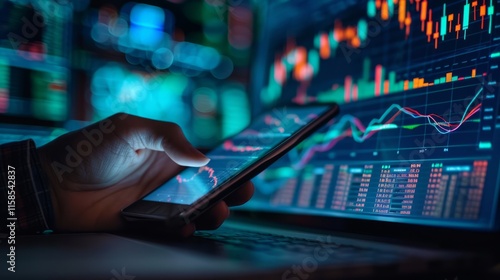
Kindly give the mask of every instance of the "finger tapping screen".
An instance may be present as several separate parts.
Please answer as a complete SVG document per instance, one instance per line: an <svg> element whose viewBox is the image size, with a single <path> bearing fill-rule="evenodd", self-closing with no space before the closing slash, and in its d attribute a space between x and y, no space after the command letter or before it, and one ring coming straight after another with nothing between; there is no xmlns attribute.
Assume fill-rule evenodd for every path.
<svg viewBox="0 0 500 280"><path fill-rule="evenodd" d="M207 154L211 161L205 166L197 168L188 168L142 199L150 201L165 202L180 204L191 204L215 188L223 184L244 169L249 166L281 144L285 139L298 131L311 121L315 119L327 110L329 106L318 106L298 108L291 108L283 107L275 110L258 118L246 129L234 137L225 141L222 145Z"/></svg>
<svg viewBox="0 0 500 280"><path fill-rule="evenodd" d="M266 55L256 55L263 77L254 106L269 104L274 100L299 104L333 102L340 104L341 112L337 121L307 139L253 180L256 190L253 199L242 207L246 210L303 214L437 226L492 230L496 227L499 192L500 114L499 90L500 34L500 0L468 0L434 1L427 0L291 1L269 4L263 30L274 33L261 35L268 40L261 48ZM298 30L293 29L289 22L300 22ZM290 30L285 33L280 30L287 22ZM297 16L299 21L284 17L291 14Z"/></svg>

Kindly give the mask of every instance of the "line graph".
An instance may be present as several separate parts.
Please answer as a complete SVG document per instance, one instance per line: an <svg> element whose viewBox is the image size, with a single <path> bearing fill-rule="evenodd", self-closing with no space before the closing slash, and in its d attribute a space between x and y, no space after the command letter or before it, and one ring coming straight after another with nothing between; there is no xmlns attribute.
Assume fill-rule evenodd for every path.
<svg viewBox="0 0 500 280"><path fill-rule="evenodd" d="M471 121L471 118L481 110L482 103L474 104L482 94L483 88L481 87L472 98L466 108L460 120L456 122L449 121L444 117L434 113L427 114L423 114L409 107L403 107L398 104L393 104L378 118L372 119L365 127L360 119L349 114L343 116L336 124L331 126L327 132L322 135L323 137L314 139L320 144L315 144L301 152L295 164L295 168L303 168L313 157L316 153L329 151L341 141L346 138L351 137L356 143L362 143L371 137L376 133L385 130L399 129L397 128L412 130L419 126L427 124L433 127L439 134L448 134L458 130L464 123ZM393 122L402 114L407 115L414 119L425 119L424 123L399 126ZM474 122L478 122L477 118Z"/></svg>
<svg viewBox="0 0 500 280"><path fill-rule="evenodd" d="M264 150L266 148L259 146L237 145L235 145L233 141L229 140L226 140L223 144L223 146L224 150L234 152L252 152Z"/></svg>
<svg viewBox="0 0 500 280"><path fill-rule="evenodd" d="M193 174L191 177L187 178L182 178L182 176L177 174L176 179L179 184L187 183L190 182L194 180L198 177L205 173L208 175L208 179L211 179L213 184L212 184L211 188L212 188L216 187L218 183L218 179L215 175L215 170L212 168L208 166L203 166L199 168L197 173Z"/></svg>

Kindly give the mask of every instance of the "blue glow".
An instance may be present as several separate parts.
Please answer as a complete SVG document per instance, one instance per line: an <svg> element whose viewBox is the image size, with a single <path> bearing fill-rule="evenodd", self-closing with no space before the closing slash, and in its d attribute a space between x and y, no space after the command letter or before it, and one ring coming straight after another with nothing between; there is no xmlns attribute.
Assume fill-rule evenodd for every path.
<svg viewBox="0 0 500 280"><path fill-rule="evenodd" d="M222 110L223 114L222 119L222 134L223 138L233 135L241 130L247 126L250 122L250 107L248 103L248 99L243 85L239 84L232 84L223 89L221 100Z"/></svg>
<svg viewBox="0 0 500 280"><path fill-rule="evenodd" d="M471 170L471 166L448 166L445 168L446 172L470 172Z"/></svg>
<svg viewBox="0 0 500 280"><path fill-rule="evenodd" d="M180 66L191 68L195 70L210 70L215 68L219 64L221 57L217 50L212 48L190 43L186 42L183 42L176 44L173 53L174 53L174 64L178 64Z"/></svg>
<svg viewBox="0 0 500 280"><path fill-rule="evenodd" d="M170 73L143 73L129 70L115 63L110 63L96 70L92 78L91 85L91 103L94 109L95 115L95 119L100 119L120 111L153 119L176 122L183 127L188 126L189 118L186 118L190 111L189 107L183 100L183 95L185 91L189 86L189 79L184 76Z"/></svg>
<svg viewBox="0 0 500 280"><path fill-rule="evenodd" d="M162 30L165 22L165 13L161 8L149 5L143 4L136 4L131 11L130 20L133 25L142 26L140 27Z"/></svg>
<svg viewBox="0 0 500 280"><path fill-rule="evenodd" d="M165 48L160 48L153 53L152 58L152 63L155 68L162 70L169 68L172 65L173 61L173 54L169 49Z"/></svg>
<svg viewBox="0 0 500 280"><path fill-rule="evenodd" d="M144 4L136 4L131 11L130 19L131 23L130 30L130 40L139 45L148 48L152 48L162 41L164 34L163 30L165 21L165 12L160 8Z"/></svg>
<svg viewBox="0 0 500 280"><path fill-rule="evenodd" d="M142 48L149 49L153 49L163 39L164 33L161 31L156 30L133 25L132 25L130 29L130 40L134 43L138 45Z"/></svg>

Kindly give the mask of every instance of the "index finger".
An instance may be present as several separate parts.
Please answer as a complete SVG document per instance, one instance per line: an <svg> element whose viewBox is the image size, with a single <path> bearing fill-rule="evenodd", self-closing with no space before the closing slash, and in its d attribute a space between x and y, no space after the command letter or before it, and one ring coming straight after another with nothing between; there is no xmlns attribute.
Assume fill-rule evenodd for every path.
<svg viewBox="0 0 500 280"><path fill-rule="evenodd" d="M147 149L159 151L163 151L176 163L183 166L190 166L197 167L206 165L210 160L195 148L186 138L179 125L171 122L165 122L153 120L135 116L129 116L123 122L128 122L121 134L122 138L134 149Z"/></svg>

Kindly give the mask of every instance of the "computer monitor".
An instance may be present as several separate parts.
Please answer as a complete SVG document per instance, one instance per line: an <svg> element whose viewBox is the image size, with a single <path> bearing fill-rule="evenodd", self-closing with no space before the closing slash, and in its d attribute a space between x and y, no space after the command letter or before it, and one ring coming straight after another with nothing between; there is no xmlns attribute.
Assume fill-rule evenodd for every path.
<svg viewBox="0 0 500 280"><path fill-rule="evenodd" d="M17 1L12 0L0 2L0 66L0 119L2 123L18 123L51 125L65 121L69 118L68 105L70 101L68 93L70 75L70 48L72 8L68 1Z"/></svg>
<svg viewBox="0 0 500 280"><path fill-rule="evenodd" d="M428 1L424 0L302 1L269 2L262 17L261 43L257 48L256 73L264 73L254 77L254 103L262 108L279 103L295 103L299 104L336 102L340 104L341 114L320 132L311 137L255 179L256 193L245 209L404 223L430 226L490 230L498 228L497 207L499 194L500 126L498 87L500 52L500 0Z"/></svg>
<svg viewBox="0 0 500 280"><path fill-rule="evenodd" d="M43 145L66 131L63 128L67 120L73 116L70 104L72 100L71 89L71 45L73 6L70 1L24 1L10 0L0 2L0 144L28 139L33 139L37 145Z"/></svg>

